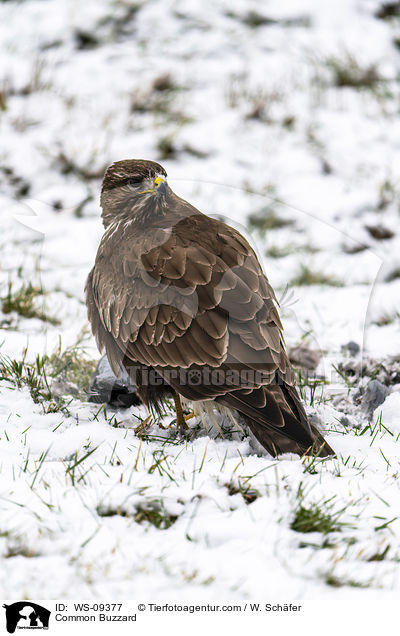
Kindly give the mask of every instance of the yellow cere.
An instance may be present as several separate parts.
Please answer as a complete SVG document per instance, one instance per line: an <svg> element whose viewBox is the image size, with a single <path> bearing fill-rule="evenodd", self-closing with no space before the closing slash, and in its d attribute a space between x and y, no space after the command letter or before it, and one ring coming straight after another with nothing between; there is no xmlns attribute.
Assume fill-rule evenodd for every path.
<svg viewBox="0 0 400 636"><path fill-rule="evenodd" d="M151 189L143 190L144 191L139 191L138 194L150 193L155 194L156 192L156 190L161 183L165 183L165 179L162 177L158 176L154 178L153 186L155 186Z"/></svg>

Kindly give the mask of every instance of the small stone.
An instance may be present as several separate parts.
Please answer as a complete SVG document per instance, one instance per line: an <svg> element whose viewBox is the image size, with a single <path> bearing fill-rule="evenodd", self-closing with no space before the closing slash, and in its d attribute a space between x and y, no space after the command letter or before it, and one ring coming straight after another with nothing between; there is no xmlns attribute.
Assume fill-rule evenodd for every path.
<svg viewBox="0 0 400 636"><path fill-rule="evenodd" d="M308 418L309 422L319 430L322 429L323 425L323 420L319 414L315 412L310 412L312 413L308 413Z"/></svg>
<svg viewBox="0 0 400 636"><path fill-rule="evenodd" d="M388 393L388 389L382 383L375 379L369 382L365 389L365 391L361 401L361 405L364 411L372 413L376 408L384 402L386 398Z"/></svg>
<svg viewBox="0 0 400 636"><path fill-rule="evenodd" d="M353 341L349 341L349 342L341 347L342 351L345 352L347 351L350 355L354 357L355 356L360 352L360 348L359 344Z"/></svg>
<svg viewBox="0 0 400 636"><path fill-rule="evenodd" d="M159 91L159 92L171 90L174 88L174 84L170 74L166 73L159 76L155 78L152 84L152 87L154 91Z"/></svg>
<svg viewBox="0 0 400 636"><path fill-rule="evenodd" d="M359 429L361 426L359 422L353 417L348 415L343 415L340 420L340 423L346 428L354 428Z"/></svg>
<svg viewBox="0 0 400 636"><path fill-rule="evenodd" d="M368 231L371 236L377 240L385 240L393 238L394 234L394 232L388 228L387 228L382 225L377 225L375 226L365 226L365 229Z"/></svg>
<svg viewBox="0 0 400 636"><path fill-rule="evenodd" d="M80 30L79 29L75 31L74 36L75 40L76 48L80 50L93 49L99 45L99 41L95 34L88 31Z"/></svg>

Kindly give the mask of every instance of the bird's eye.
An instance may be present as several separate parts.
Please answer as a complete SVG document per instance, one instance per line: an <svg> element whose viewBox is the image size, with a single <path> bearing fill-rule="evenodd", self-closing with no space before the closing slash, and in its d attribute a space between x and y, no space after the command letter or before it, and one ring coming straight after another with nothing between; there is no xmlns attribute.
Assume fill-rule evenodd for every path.
<svg viewBox="0 0 400 636"><path fill-rule="evenodd" d="M132 177L127 179L127 184L133 186L135 186L141 183L142 182L142 178L137 176L138 177Z"/></svg>

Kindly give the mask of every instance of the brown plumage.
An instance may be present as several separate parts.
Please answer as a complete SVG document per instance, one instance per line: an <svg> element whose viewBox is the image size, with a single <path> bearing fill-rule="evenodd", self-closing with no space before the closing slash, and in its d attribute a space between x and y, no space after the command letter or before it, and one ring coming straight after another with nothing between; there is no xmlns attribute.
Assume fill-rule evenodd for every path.
<svg viewBox="0 0 400 636"><path fill-rule="evenodd" d="M319 432L309 423L295 387L293 372L285 351L274 293L252 248L239 232L223 223L208 217L174 194L167 184L165 170L158 163L142 160L118 161L107 169L103 183L101 199L105 232L99 247L95 264L86 283L86 299L89 318L100 349L105 349L115 374L124 366L137 386L139 395L146 404L158 406L165 395L175 392L192 401L214 400L216 404L238 411L258 441L272 454L317 452L321 457L334 453Z"/></svg>

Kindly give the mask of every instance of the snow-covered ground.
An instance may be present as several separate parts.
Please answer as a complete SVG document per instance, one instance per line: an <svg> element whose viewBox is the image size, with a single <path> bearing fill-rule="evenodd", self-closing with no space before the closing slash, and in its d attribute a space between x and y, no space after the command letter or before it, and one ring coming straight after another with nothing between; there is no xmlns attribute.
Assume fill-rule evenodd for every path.
<svg viewBox="0 0 400 636"><path fill-rule="evenodd" d="M400 200L397 187L400 176L400 4L369 0L265 0L86 0L0 1L0 355L0 597L43 599L78 597L219 599L226 598L395 598L400 590L399 446L400 428ZM336 459L317 460L257 455L249 439L236 433L221 438L214 429L205 434L194 422L187 441L155 422L141 436L134 430L146 416L145 409L107 410L85 401L84 385L99 355L88 329L82 290L102 233L99 205L101 177L107 164L126 157L158 160L166 167L172 188L204 212L222 217L249 236L280 299L287 347L302 344L323 354L312 377L301 382L309 414L320 423L337 454ZM354 355L344 346L351 340L361 347ZM378 393L388 394L382 405L373 404ZM381 383L368 393L365 389L372 378Z"/></svg>

